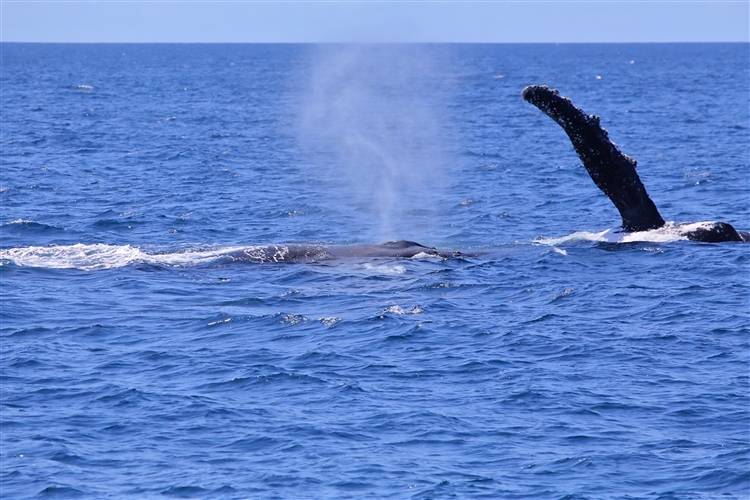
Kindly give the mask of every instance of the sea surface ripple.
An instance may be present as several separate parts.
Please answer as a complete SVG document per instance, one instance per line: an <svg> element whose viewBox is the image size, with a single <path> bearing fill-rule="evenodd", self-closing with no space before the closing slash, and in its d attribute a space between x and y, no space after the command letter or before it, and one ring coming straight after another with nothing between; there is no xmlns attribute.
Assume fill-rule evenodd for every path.
<svg viewBox="0 0 750 500"><path fill-rule="evenodd" d="M618 212L591 182L560 128L520 98L520 89L533 83L553 85L589 113L597 114L623 151L639 160L639 173L665 219L681 222L722 220L750 230L748 44L323 46L307 45L59 45L2 43L2 168L0 172L0 497L5 498L332 498L677 499L750 498L750 245L668 241L608 243L591 236L619 224ZM231 263L220 256L233 249L275 243L374 243L403 238L465 254L451 259L340 258L294 263Z"/></svg>

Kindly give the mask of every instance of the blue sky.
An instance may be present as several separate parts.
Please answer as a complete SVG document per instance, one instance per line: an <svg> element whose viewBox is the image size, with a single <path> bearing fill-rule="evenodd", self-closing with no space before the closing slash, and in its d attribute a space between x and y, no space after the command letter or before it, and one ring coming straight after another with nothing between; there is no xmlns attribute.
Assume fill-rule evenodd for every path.
<svg viewBox="0 0 750 500"><path fill-rule="evenodd" d="M677 42L750 41L750 1L654 1L646 0L554 1L471 1L386 1L210 1L134 1L0 0L1 41L50 42L484 42Z"/></svg>

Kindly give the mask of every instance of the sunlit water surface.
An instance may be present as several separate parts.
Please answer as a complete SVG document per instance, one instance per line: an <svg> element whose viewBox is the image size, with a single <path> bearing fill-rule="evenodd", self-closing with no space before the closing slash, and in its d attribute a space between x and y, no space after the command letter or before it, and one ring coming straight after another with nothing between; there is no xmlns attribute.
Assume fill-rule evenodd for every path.
<svg viewBox="0 0 750 500"><path fill-rule="evenodd" d="M2 167L0 178L1 387L0 493L3 498L454 498L748 498L750 494L750 273L750 244L698 244L661 236L645 242L613 243L604 231L619 224L618 212L591 182L562 130L519 96L523 86L534 83L553 85L589 113L597 114L622 150L639 160L639 173L666 221L722 220L750 230L747 44L325 46L269 45L66 45L2 44ZM231 263L221 255L237 248L274 243L350 244L382 242L404 238L466 255L450 259L333 259L302 263Z"/></svg>

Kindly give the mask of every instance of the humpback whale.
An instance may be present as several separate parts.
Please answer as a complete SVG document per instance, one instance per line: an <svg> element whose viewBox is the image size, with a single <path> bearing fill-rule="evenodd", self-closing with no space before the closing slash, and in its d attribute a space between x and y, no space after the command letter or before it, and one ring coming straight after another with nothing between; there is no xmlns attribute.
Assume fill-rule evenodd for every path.
<svg viewBox="0 0 750 500"><path fill-rule="evenodd" d="M563 128L587 171L596 185L613 203L621 215L623 229L629 233L653 230L667 226L636 172L636 160L622 153L609 138L606 130L601 127L599 117L587 114L572 104L571 100L560 95L558 91L542 85L529 85L522 90L522 98L538 108ZM689 224L674 224L673 227L689 240L700 242L750 241L750 232L737 230L729 223L712 221Z"/></svg>
<svg viewBox="0 0 750 500"><path fill-rule="evenodd" d="M448 258L463 255L459 252L442 252L433 247L427 247L413 241L399 240L380 244L326 245L303 244L275 245L252 247L233 251L225 255L231 262L309 262L334 258L411 258L417 256Z"/></svg>
<svg viewBox="0 0 750 500"><path fill-rule="evenodd" d="M621 152L609 138L607 131L601 127L599 117L587 114L572 104L571 100L560 95L558 91L545 86L531 85L523 89L522 98L537 107L561 126L568 136L576 152L596 186L612 201L622 217L622 228L626 233L639 233L663 228L669 232L676 231L680 237L699 242L750 242L750 232L737 230L730 224L724 222L666 223L649 195L636 171L636 160ZM443 251L408 240L400 240L379 244L328 245L316 244L283 244L247 247L222 254L231 262L310 262L339 258L398 258L429 257L448 258L468 255L460 252ZM637 241L637 237L621 241Z"/></svg>

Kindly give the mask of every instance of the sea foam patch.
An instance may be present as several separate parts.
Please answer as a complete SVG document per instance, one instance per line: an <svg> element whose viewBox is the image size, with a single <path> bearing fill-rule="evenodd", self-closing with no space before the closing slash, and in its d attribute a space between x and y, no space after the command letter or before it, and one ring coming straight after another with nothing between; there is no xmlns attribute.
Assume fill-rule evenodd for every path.
<svg viewBox="0 0 750 500"><path fill-rule="evenodd" d="M73 245L20 247L0 250L0 261L7 262L9 261L18 266L69 269L93 270L117 268L140 263L156 264L171 266L185 266L203 264L223 257L229 252L241 249L243 247L226 247L208 250L183 250L174 252L154 253L145 252L138 247L129 245L87 244L77 244Z"/></svg>
<svg viewBox="0 0 750 500"><path fill-rule="evenodd" d="M677 224L668 221L664 226L653 230L633 232L628 232L620 228L612 228L596 233L583 231L573 233L567 236L552 238L541 238L534 240L540 244L554 246L584 242L621 243L649 242L658 243L668 243L677 241L688 240L686 233L702 228L707 228L711 226L712 222L701 222L689 224Z"/></svg>

